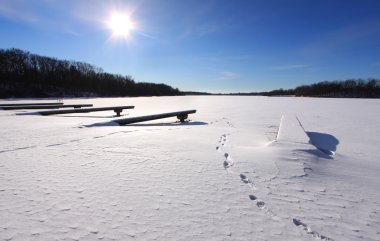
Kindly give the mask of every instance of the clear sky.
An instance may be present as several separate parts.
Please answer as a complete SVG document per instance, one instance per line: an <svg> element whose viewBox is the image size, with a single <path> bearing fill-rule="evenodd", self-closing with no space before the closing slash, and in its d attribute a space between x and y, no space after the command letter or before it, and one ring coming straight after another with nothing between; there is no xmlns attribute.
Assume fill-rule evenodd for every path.
<svg viewBox="0 0 380 241"><path fill-rule="evenodd" d="M350 78L380 77L380 0L135 0L131 1L83 0L0 0L0 48L18 48L42 55L64 59L82 61L101 67L107 72L132 76L137 82L148 82L165 83L183 90L218 92L245 92L271 90L277 88L289 88L304 84L327 80L344 80ZM111 24L115 16L122 16L115 24Z"/></svg>

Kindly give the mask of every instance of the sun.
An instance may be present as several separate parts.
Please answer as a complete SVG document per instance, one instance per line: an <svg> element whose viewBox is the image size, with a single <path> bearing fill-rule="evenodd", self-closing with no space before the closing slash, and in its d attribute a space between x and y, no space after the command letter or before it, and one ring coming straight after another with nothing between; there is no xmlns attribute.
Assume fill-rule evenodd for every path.
<svg viewBox="0 0 380 241"><path fill-rule="evenodd" d="M116 13L112 13L110 18L107 24L109 29L112 31L112 37L115 38L122 38L126 39L130 38L131 33L136 27L134 23L128 15L124 13L118 13L114 12Z"/></svg>

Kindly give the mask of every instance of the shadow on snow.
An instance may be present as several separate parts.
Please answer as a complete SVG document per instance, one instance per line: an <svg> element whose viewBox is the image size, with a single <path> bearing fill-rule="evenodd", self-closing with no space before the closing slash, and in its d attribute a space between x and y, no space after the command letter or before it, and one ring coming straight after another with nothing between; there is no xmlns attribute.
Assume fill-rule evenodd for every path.
<svg viewBox="0 0 380 241"><path fill-rule="evenodd" d="M144 127L159 126L172 126L170 127L177 126L193 126L204 125L208 125L208 123L204 122L182 122L184 123L178 122L174 122L176 123L154 123L148 124L150 123L142 124L129 124L124 126Z"/></svg>
<svg viewBox="0 0 380 241"><path fill-rule="evenodd" d="M335 155L335 153L339 144L340 143L338 139L332 135L324 133L314 132L306 132L309 137L310 141L310 144L314 145L316 147L321 151L328 155Z"/></svg>

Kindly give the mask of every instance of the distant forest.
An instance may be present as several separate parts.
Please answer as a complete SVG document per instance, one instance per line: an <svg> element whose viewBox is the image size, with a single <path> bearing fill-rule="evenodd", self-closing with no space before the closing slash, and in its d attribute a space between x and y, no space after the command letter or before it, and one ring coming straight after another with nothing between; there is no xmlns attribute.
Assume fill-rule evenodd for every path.
<svg viewBox="0 0 380 241"><path fill-rule="evenodd" d="M162 84L139 82L135 82L132 77L112 74L104 72L101 68L82 62L63 60L42 56L17 49L0 49L0 98L21 97L94 97L153 96L194 95L238 95L293 96L326 97L345 98L380 98L380 80L372 78L366 80L360 79L353 79L342 81L326 81L309 85L304 85L291 89L279 89L266 92L237 93L225 94L212 94L204 92L183 92L166 84Z"/></svg>
<svg viewBox="0 0 380 241"><path fill-rule="evenodd" d="M279 89L266 92L235 93L223 94L214 94L202 92L185 92L185 94L190 95L222 95L245 96L290 96L319 97L342 98L380 98L380 80L378 79L370 78L366 80L360 79L351 79L343 81L326 81L313 84L309 85L305 85L299 86L293 89Z"/></svg>
<svg viewBox="0 0 380 241"><path fill-rule="evenodd" d="M304 85L291 89L283 90L285 89L280 89L267 92L260 93L261 95L272 96L278 96L289 95L298 96L321 97L348 98L380 98L380 80L378 79L370 78L366 80L360 79L351 79L343 81L326 81L313 84L309 85Z"/></svg>
<svg viewBox="0 0 380 241"><path fill-rule="evenodd" d="M0 49L0 98L19 97L64 97L71 96L73 97L94 96L160 96L183 95L179 90L164 84L160 84L140 82L136 82L129 76L124 76L107 73L100 68L83 62L71 61L42 56L17 49Z"/></svg>

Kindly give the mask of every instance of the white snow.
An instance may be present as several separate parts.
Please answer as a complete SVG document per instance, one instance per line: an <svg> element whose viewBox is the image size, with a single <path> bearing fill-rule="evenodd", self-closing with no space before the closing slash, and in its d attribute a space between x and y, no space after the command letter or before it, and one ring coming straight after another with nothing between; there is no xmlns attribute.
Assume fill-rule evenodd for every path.
<svg viewBox="0 0 380 241"><path fill-rule="evenodd" d="M358 99L277 98L216 96L198 97L178 97L65 99L65 104L92 103L96 107L119 105L135 105L135 109L123 111L121 118L191 109L197 109L197 113L189 116L192 121L184 124L177 123L175 118L171 118L123 126L110 122L115 119L113 111L47 116L16 114L35 111L0 111L0 240L7 240L370 240L380 240L380 143L378 139L380 132L380 100Z"/></svg>

